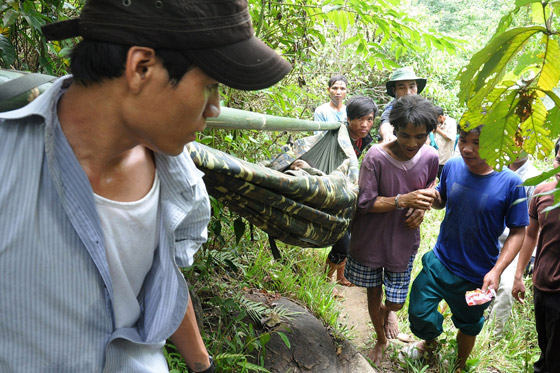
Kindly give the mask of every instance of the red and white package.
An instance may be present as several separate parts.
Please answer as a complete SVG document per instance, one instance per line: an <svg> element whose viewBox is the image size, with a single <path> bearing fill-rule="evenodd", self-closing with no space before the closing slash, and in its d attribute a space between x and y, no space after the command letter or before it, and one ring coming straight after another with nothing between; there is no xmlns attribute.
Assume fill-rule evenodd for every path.
<svg viewBox="0 0 560 373"><path fill-rule="evenodd" d="M468 306L480 305L488 302L492 300L496 296L496 292L493 288L489 288L484 292L480 289L465 292L465 298Z"/></svg>

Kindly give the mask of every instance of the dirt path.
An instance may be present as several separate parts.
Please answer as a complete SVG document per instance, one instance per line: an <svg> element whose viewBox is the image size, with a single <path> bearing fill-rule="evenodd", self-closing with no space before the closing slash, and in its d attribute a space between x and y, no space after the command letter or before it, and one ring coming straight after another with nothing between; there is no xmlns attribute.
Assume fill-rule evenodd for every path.
<svg viewBox="0 0 560 373"><path fill-rule="evenodd" d="M372 337L374 333L374 329L367 311L367 302L366 289L359 287L347 287L337 286L337 291L342 297L341 301L342 307L340 313L341 321L345 323L351 331L351 335L356 337L350 340L358 350L362 353L372 347Z"/></svg>
<svg viewBox="0 0 560 373"><path fill-rule="evenodd" d="M336 286L337 293L342 296L340 303L342 307L340 311L340 322L346 324L351 333L351 342L362 355L366 356L375 343L374 337L375 333L367 309L367 297L365 288L357 287L348 287ZM397 362L385 361L378 366L378 372L394 372L399 371ZM391 341L391 349L399 351L405 343L396 339Z"/></svg>

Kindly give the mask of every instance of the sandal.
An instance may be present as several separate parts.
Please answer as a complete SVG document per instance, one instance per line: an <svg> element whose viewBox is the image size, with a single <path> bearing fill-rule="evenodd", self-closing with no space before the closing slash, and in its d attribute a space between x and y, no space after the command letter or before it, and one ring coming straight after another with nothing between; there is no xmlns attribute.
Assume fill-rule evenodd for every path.
<svg viewBox="0 0 560 373"><path fill-rule="evenodd" d="M399 355L399 360L404 362L406 359L417 360L423 357L425 350L421 350L417 347L422 343L422 341L418 341L413 343L406 345L400 350Z"/></svg>

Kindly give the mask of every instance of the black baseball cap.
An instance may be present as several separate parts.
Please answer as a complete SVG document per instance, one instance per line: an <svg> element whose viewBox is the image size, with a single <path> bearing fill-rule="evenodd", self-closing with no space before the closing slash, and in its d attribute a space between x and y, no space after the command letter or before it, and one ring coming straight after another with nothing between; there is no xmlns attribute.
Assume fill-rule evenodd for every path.
<svg viewBox="0 0 560 373"><path fill-rule="evenodd" d="M125 45L135 45L160 49L168 49L181 50L190 60L214 79L233 88L245 90L263 89L277 83L290 71L291 65L263 42L255 37L248 8L247 0L87 0L79 17L42 26L42 30L47 40L60 40L80 36L86 39Z"/></svg>

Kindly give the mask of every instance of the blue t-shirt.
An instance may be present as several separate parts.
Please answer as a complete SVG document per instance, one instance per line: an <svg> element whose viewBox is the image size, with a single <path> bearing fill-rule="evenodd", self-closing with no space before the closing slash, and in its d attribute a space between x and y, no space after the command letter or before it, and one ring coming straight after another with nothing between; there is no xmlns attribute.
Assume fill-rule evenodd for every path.
<svg viewBox="0 0 560 373"><path fill-rule="evenodd" d="M526 202L514 204L517 199L526 197L525 189L521 186L523 180L517 175L508 169L481 176L470 172L461 157L456 157L449 160L444 166L439 184L437 189L446 203L446 212L434 250L435 254L449 270L458 276L475 283L482 284L484 276L493 268L499 255L499 243L498 238L506 226L510 228L527 226L529 222Z"/></svg>
<svg viewBox="0 0 560 373"><path fill-rule="evenodd" d="M346 106L343 107L343 110L337 111L331 108L329 101L317 107L314 113L314 121L329 122L342 122L346 121L347 115L346 110Z"/></svg>

